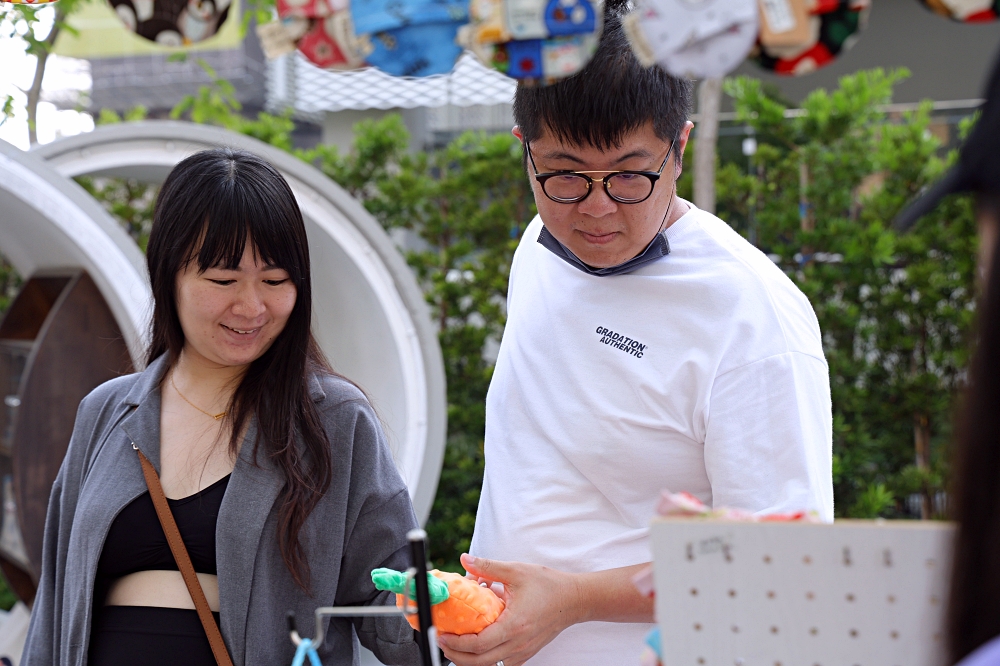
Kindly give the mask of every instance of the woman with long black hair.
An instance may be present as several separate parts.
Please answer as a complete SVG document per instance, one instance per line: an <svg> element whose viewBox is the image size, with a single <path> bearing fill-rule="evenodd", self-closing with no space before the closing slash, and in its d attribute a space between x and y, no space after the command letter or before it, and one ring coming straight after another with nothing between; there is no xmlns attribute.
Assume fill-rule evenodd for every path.
<svg viewBox="0 0 1000 666"><path fill-rule="evenodd" d="M1000 63L1000 56L993 66L979 120L960 150L958 163L923 196L904 210L896 220L897 228L906 229L935 207L943 196L960 192L974 192L979 235L980 292L976 346L953 452L953 467L950 487L951 513L957 524L947 617L948 663L966 666L1000 666L1000 243Z"/></svg>
<svg viewBox="0 0 1000 666"><path fill-rule="evenodd" d="M948 617L950 663L962 662L964 666L983 666L1000 664L1000 249L995 241L1000 237L1000 196L981 196L978 205L982 264L984 268L983 291L980 301L977 347L970 371L970 382L954 452L954 477L950 493L953 504L953 517L958 524L955 546ZM1000 181L996 187L1000 195Z"/></svg>
<svg viewBox="0 0 1000 666"><path fill-rule="evenodd" d="M311 333L310 261L303 218L288 184L272 166L248 152L220 148L196 154L179 163L165 180L157 200L147 254L154 305L147 369L101 385L82 401L70 445L51 495L45 531L43 568L22 663L26 666L115 666L224 663L226 651L234 664L290 664L293 652L285 618L288 610L309 621L316 605L391 604L388 593L377 593L368 574L376 567L407 568L406 532L417 525L407 491L396 470L378 420L361 390L331 370ZM355 664L358 639L386 663L417 663L412 631L400 617L379 619L332 620L319 651L324 664ZM194 571L185 578L172 529L155 504L164 495ZM217 622L223 641L209 642Z"/></svg>

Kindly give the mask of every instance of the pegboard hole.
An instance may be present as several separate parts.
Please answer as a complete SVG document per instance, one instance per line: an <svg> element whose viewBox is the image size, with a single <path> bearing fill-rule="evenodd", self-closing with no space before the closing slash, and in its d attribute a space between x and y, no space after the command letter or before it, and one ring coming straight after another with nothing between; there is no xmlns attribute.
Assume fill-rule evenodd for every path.
<svg viewBox="0 0 1000 666"><path fill-rule="evenodd" d="M770 628L770 632L773 634L778 634L779 632L779 630L777 626L773 626Z"/></svg>
<svg viewBox="0 0 1000 666"><path fill-rule="evenodd" d="M813 600L815 597L814 593L810 591L811 592L807 592L806 595L807 600Z"/></svg>
<svg viewBox="0 0 1000 666"><path fill-rule="evenodd" d="M846 596L846 601L849 602L853 602L855 601L855 597L852 593L848 593Z"/></svg>
<svg viewBox="0 0 1000 666"><path fill-rule="evenodd" d="M772 559L770 555L765 555L763 558L764 563L769 564L772 562Z"/></svg>
<svg viewBox="0 0 1000 666"><path fill-rule="evenodd" d="M698 591L697 588L691 588L690 592L691 596L696 596L698 595Z"/></svg>
<svg viewBox="0 0 1000 666"><path fill-rule="evenodd" d="M702 627L703 626L699 623L695 623L694 626L694 630L697 631L701 631Z"/></svg>
<svg viewBox="0 0 1000 666"><path fill-rule="evenodd" d="M730 589L728 592L728 596L732 598L735 598L737 595L736 591L734 589Z"/></svg>
<svg viewBox="0 0 1000 666"><path fill-rule="evenodd" d="M697 663L701 665L705 664L705 659L702 657L698 657L697 662Z"/></svg>
<svg viewBox="0 0 1000 666"><path fill-rule="evenodd" d="M775 592L773 591L768 591L767 593L767 597L770 599L774 599L775 597Z"/></svg>
<svg viewBox="0 0 1000 666"><path fill-rule="evenodd" d="M896 602L896 597L893 595L889 595L887 599L888 601L888 603L892 604Z"/></svg>
<svg viewBox="0 0 1000 666"><path fill-rule="evenodd" d="M811 564L812 563L812 559L810 556L806 555L803 559L803 563L807 565Z"/></svg>
<svg viewBox="0 0 1000 666"><path fill-rule="evenodd" d="M811 636L812 635L814 636L818 635L818 628L814 627L812 627L809 632Z"/></svg>
<svg viewBox="0 0 1000 666"><path fill-rule="evenodd" d="M926 566L930 568L933 568L937 562L933 559L929 559L927 560L926 561Z"/></svg>
<svg viewBox="0 0 1000 666"><path fill-rule="evenodd" d="M739 628L737 625L733 625L731 628L732 633L739 633Z"/></svg>
<svg viewBox="0 0 1000 666"><path fill-rule="evenodd" d="M893 640L897 640L899 638L899 634L898 631L890 631L890 636Z"/></svg>
<svg viewBox="0 0 1000 666"><path fill-rule="evenodd" d="M857 638L859 632L855 629L850 629L849 634L852 638Z"/></svg>
<svg viewBox="0 0 1000 666"><path fill-rule="evenodd" d="M931 596L929 601L931 605L936 605L940 602L939 601L938 597L934 596Z"/></svg>

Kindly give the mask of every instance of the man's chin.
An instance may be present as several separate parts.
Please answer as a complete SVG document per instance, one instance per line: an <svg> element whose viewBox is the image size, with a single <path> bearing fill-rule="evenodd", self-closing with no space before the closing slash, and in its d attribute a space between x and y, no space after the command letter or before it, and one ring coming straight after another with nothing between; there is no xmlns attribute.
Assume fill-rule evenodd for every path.
<svg viewBox="0 0 1000 666"><path fill-rule="evenodd" d="M595 269L611 267L621 263L617 259L622 253L619 243L615 242L604 244L591 243L578 239L571 245L565 245L578 259L590 267Z"/></svg>
<svg viewBox="0 0 1000 666"><path fill-rule="evenodd" d="M578 259L588 266L593 269L600 269L613 267L623 263L624 260L618 261L603 254L599 255L591 253L578 254L574 251Z"/></svg>

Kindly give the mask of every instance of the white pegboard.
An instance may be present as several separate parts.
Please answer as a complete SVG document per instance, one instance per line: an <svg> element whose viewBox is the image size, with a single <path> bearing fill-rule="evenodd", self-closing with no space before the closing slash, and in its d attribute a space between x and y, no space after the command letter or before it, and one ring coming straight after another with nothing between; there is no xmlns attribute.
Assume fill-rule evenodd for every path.
<svg viewBox="0 0 1000 666"><path fill-rule="evenodd" d="M939 666L944 663L942 624L953 526L947 523L906 521L839 521L834 525L791 523L742 523L658 518L651 527L656 593L656 611L661 633L664 666Z"/></svg>

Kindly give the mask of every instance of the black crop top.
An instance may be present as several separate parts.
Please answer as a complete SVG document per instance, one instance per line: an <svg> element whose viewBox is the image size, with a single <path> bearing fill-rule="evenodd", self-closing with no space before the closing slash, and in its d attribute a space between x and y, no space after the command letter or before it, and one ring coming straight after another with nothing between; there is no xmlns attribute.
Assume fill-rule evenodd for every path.
<svg viewBox="0 0 1000 666"><path fill-rule="evenodd" d="M125 575L145 570L179 570L159 521L150 494L146 492L134 500L119 513L109 529L98 564L94 595L95 606L100 607L112 582ZM216 554L216 527L218 515L230 476L228 475L215 483L193 495L180 499L167 500L196 572L217 575Z"/></svg>

